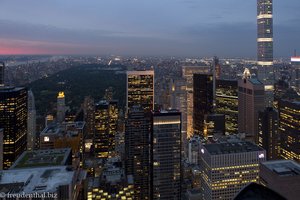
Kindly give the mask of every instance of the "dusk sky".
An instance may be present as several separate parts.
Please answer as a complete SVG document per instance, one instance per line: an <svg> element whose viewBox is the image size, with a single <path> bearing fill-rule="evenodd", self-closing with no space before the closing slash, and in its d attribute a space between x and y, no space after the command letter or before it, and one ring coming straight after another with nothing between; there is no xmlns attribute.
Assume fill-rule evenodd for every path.
<svg viewBox="0 0 300 200"><path fill-rule="evenodd" d="M256 0L25 0L0 0L0 54L94 54L101 55L105 54L134 55L148 55L200 56L240 57L238 56L256 57ZM300 0L273 0L274 8L274 57L290 57L296 48L300 53Z"/></svg>

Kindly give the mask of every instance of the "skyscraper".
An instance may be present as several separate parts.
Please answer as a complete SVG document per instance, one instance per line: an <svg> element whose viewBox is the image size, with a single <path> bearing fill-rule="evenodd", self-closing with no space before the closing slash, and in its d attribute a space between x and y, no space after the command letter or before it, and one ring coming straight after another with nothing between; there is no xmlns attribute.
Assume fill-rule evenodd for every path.
<svg viewBox="0 0 300 200"><path fill-rule="evenodd" d="M212 113L213 109L213 75L203 74L194 74L193 81L193 99L194 109L193 113L194 133L199 135L203 135L205 114L206 115Z"/></svg>
<svg viewBox="0 0 300 200"><path fill-rule="evenodd" d="M27 130L27 150L34 150L35 146L36 136L36 116L35 101L33 93L30 89L28 92L28 113Z"/></svg>
<svg viewBox="0 0 300 200"><path fill-rule="evenodd" d="M24 88L4 87L0 89L0 127L4 129L3 140L3 163L0 164L3 165L3 169L8 169L17 158L20 155L26 150L27 140L27 111L28 113L27 104L27 90Z"/></svg>
<svg viewBox="0 0 300 200"><path fill-rule="evenodd" d="M210 70L210 67L208 66L183 66L182 69L182 75L186 82L186 104L187 109L186 112L182 111L181 110L182 114L183 120L185 119L185 115L186 115L187 123L187 134L188 138L192 137L194 133L193 124L193 114L194 110L193 95L193 89L194 91L193 82L193 74L199 73L204 74L208 74Z"/></svg>
<svg viewBox="0 0 300 200"><path fill-rule="evenodd" d="M127 93L126 106L127 112L132 106L136 105L140 105L144 110L149 112L150 111L154 109L154 71L127 71Z"/></svg>
<svg viewBox="0 0 300 200"><path fill-rule="evenodd" d="M87 135L94 135L95 125L95 106L94 99L92 97L88 96L89 97L85 97L83 105L84 119L84 120L86 123L86 129Z"/></svg>
<svg viewBox="0 0 300 200"><path fill-rule="evenodd" d="M146 114L141 106L132 106L129 110L125 130L125 152L126 174L133 176L135 191L135 199L139 200L150 199L150 141L151 119L150 112Z"/></svg>
<svg viewBox="0 0 300 200"><path fill-rule="evenodd" d="M181 133L181 113L177 111L163 111L159 112L154 112L152 118L152 123L151 146L152 146L151 153L151 166L152 166L150 183L151 185L151 195L153 200L174 200L181 199Z"/></svg>
<svg viewBox="0 0 300 200"><path fill-rule="evenodd" d="M291 61L293 69L294 69L294 73L292 75L294 78L294 85L297 91L299 92L300 90L300 57L294 56L295 57L291 57Z"/></svg>
<svg viewBox="0 0 300 200"><path fill-rule="evenodd" d="M225 122L226 134L236 134L238 131L238 82L235 80L222 80L220 79L216 81L216 107L215 112L219 114L224 114L225 116Z"/></svg>
<svg viewBox="0 0 300 200"><path fill-rule="evenodd" d="M231 141L230 140L219 143L202 145L200 152L201 152L200 160L201 176L201 188L203 195L203 199L207 199L214 200L219 199L230 200L244 187L250 183L259 181L259 164L261 161L265 161L265 152L263 149L251 142L235 139Z"/></svg>
<svg viewBox="0 0 300 200"><path fill-rule="evenodd" d="M280 137L278 133L278 127L279 123L278 118L278 114L272 107L268 107L263 111L259 112L259 130L258 137L257 141L259 146L266 150L266 156L267 160L275 160L279 158L280 152L279 153L280 145Z"/></svg>
<svg viewBox="0 0 300 200"><path fill-rule="evenodd" d="M241 133L245 133L246 139L254 142L256 140L258 132L258 112L264 110L265 105L264 102L265 95L264 90L264 85L258 80L254 78L249 77L249 70L246 69L244 73L243 79L239 80L238 83L239 90L238 93L238 131Z"/></svg>
<svg viewBox="0 0 300 200"><path fill-rule="evenodd" d="M116 131L117 126L118 114L117 102L115 101L109 101L102 100L104 101L101 101L95 105L95 123L94 144L95 156L101 158L105 158L109 157L113 152L114 154L115 146L115 136L117 129Z"/></svg>
<svg viewBox="0 0 300 200"><path fill-rule="evenodd" d="M57 100L57 122L59 123L63 123L61 122L65 121L66 106L65 105L65 93L61 91L61 92L58 93Z"/></svg>
<svg viewBox="0 0 300 200"><path fill-rule="evenodd" d="M5 72L4 74L5 67L5 63L4 62L0 62L0 87L3 86L4 86L4 76Z"/></svg>
<svg viewBox="0 0 300 200"><path fill-rule="evenodd" d="M266 106L272 107L274 96L273 92L274 90L274 79L273 56L273 7L272 0L257 0L257 55L258 75L258 79L265 85L265 89L266 97L265 102Z"/></svg>
<svg viewBox="0 0 300 200"><path fill-rule="evenodd" d="M278 107L279 117L279 132L281 139L280 153L282 158L285 159L290 159L295 160L300 163L300 128L299 124L300 116L300 102L295 101L281 100L280 99Z"/></svg>

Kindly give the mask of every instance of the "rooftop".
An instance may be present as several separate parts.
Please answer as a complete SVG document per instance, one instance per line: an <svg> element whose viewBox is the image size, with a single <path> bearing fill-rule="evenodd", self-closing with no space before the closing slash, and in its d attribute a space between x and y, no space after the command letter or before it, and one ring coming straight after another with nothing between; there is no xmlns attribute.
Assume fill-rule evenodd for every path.
<svg viewBox="0 0 300 200"><path fill-rule="evenodd" d="M228 154L240 153L247 152L260 151L264 150L255 144L247 141L238 140L240 141L230 141L219 143L212 144L208 144L204 145L204 146L211 155Z"/></svg>
<svg viewBox="0 0 300 200"><path fill-rule="evenodd" d="M14 87L7 86L3 87L0 87L0 93L11 92L15 92L25 89L24 87Z"/></svg>
<svg viewBox="0 0 300 200"><path fill-rule="evenodd" d="M23 152L21 156L17 159L11 168L11 169L18 168L28 168L46 166L52 165L50 166L57 165L65 165L69 156L71 153L71 149L69 148L63 148L61 149L49 149L45 150L27 151Z"/></svg>
<svg viewBox="0 0 300 200"><path fill-rule="evenodd" d="M56 192L58 186L63 185L67 185L72 184L73 179L75 174L76 173L65 166L59 166L53 167L31 168L19 169L15 169L0 171L0 192L11 193L22 193L20 192L28 193L39 192L37 193L50 192Z"/></svg>
<svg viewBox="0 0 300 200"><path fill-rule="evenodd" d="M257 85L262 85L263 83L258 80L259 79L254 78L250 78L249 80L252 84Z"/></svg>
<svg viewBox="0 0 300 200"><path fill-rule="evenodd" d="M278 160L274 161L270 161L264 162L261 164L266 167L270 170L277 174L277 175L282 176L299 176L300 174L300 165L294 161L290 160Z"/></svg>

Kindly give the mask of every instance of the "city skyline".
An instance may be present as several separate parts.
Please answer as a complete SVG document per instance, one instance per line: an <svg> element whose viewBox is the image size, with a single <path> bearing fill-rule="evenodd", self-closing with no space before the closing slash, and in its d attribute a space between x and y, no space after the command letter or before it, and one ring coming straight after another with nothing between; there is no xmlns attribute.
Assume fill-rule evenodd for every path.
<svg viewBox="0 0 300 200"><path fill-rule="evenodd" d="M110 54L133 55L154 55L195 56L207 56L218 55L222 57L256 57L256 1L241 2L237 0L223 2L219 0L211 1L178 0L174 1L160 1L142 2L135 0L125 1L91 1L87 2L73 1L48 1L38 2L31 0L24 3L13 1L4 1L0 2L2 10L0 14L0 25L2 30L0 34L0 54ZM296 36L300 34L300 29L297 25L297 20L300 16L298 12L300 5L296 0L274 2L274 57L287 57L293 54L294 49L300 46Z"/></svg>

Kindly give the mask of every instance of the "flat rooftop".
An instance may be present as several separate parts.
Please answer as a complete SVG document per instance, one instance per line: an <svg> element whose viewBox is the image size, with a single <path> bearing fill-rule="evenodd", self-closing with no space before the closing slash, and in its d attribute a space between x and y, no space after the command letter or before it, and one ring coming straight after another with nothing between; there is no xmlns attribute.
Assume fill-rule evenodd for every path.
<svg viewBox="0 0 300 200"><path fill-rule="evenodd" d="M55 167L29 168L19 169L4 170L0 171L0 192L8 193L22 193L22 192L30 194L35 192L39 193L48 192L56 192L58 186L63 185L67 185L72 184L72 181L75 175L74 171L70 170L65 166L57 166Z"/></svg>
<svg viewBox="0 0 300 200"><path fill-rule="evenodd" d="M204 146L211 155L228 154L238 153L249 152L258 151L262 151L263 149L255 144L247 141L243 141L239 140L241 141L231 142L224 142L220 143L208 144L204 145Z"/></svg>
<svg viewBox="0 0 300 200"><path fill-rule="evenodd" d="M271 161L263 162L262 165L266 167L270 170L277 174L277 175L282 176L300 176L300 165L294 161L290 160L277 160L275 161Z"/></svg>
<svg viewBox="0 0 300 200"><path fill-rule="evenodd" d="M257 79L256 78L253 78L249 79L250 82L255 85L262 85L263 83Z"/></svg>
<svg viewBox="0 0 300 200"><path fill-rule="evenodd" d="M21 156L17 159L11 168L11 169L18 168L26 168L39 167L52 165L51 166L61 165L65 165L69 155L71 154L71 148L62 148L60 149L51 149L43 150L27 151L23 152Z"/></svg>

